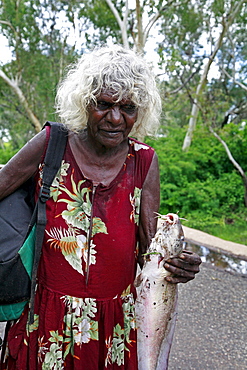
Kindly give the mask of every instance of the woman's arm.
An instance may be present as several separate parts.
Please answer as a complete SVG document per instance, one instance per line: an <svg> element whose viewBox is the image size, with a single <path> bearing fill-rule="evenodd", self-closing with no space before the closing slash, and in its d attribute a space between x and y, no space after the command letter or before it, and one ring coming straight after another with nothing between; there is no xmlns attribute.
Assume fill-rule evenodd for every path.
<svg viewBox="0 0 247 370"><path fill-rule="evenodd" d="M139 234L140 236L138 262L142 268L143 264L143 255L146 251L150 243L153 236L155 235L157 227L157 217L156 213L159 209L159 195L160 191L159 180L159 172L157 155L155 155L144 183L141 200ZM171 258L165 261L164 267L173 274L165 279L171 283L185 283L193 279L199 271L199 266L201 263L200 257L195 253L188 251L184 251L177 257Z"/></svg>
<svg viewBox="0 0 247 370"><path fill-rule="evenodd" d="M33 175L34 175L37 170L42 158L45 149L46 141L46 130L43 130L35 136L13 157L10 160L0 171L0 199L1 199L12 193L14 191L22 184Z"/></svg>
<svg viewBox="0 0 247 370"><path fill-rule="evenodd" d="M140 213L139 234L139 249L138 262L142 268L143 264L143 255L146 251L150 243L156 232L157 226L157 213L159 209L160 199L160 185L159 172L158 159L155 153L147 175L143 185L141 199Z"/></svg>

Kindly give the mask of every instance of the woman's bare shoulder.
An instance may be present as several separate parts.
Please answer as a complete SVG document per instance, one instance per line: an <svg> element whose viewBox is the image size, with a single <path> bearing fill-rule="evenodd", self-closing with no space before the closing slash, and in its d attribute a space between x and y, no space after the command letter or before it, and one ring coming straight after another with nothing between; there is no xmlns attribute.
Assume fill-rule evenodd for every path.
<svg viewBox="0 0 247 370"><path fill-rule="evenodd" d="M46 134L45 130L42 130L23 146L14 157L12 157L8 163L4 166L0 172L0 198L5 197L16 189L29 178L35 174L42 159L46 144Z"/></svg>

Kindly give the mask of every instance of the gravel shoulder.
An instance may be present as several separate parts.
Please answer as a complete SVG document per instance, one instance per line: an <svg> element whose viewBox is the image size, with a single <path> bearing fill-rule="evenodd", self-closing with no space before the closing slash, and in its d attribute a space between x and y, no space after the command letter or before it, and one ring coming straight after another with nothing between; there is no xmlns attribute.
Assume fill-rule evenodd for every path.
<svg viewBox="0 0 247 370"><path fill-rule="evenodd" d="M247 301L247 277L217 269L207 264L202 264L200 272L193 281L186 284L179 284L179 295L178 318L172 347L170 357L169 370L204 370L208 369L213 370L231 370L235 369L242 370L247 369L247 323L246 319Z"/></svg>

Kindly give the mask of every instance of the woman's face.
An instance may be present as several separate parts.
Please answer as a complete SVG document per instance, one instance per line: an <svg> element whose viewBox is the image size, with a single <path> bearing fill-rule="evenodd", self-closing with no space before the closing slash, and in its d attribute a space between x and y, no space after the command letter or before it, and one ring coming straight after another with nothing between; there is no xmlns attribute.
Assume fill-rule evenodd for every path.
<svg viewBox="0 0 247 370"><path fill-rule="evenodd" d="M107 148L112 148L117 146L123 142L128 136L133 126L137 119L138 111L134 103L129 99L124 99L116 103L116 99L114 99L112 91L105 88L97 98L97 104L92 103L89 107L88 110L89 115L87 124L88 134L92 139Z"/></svg>

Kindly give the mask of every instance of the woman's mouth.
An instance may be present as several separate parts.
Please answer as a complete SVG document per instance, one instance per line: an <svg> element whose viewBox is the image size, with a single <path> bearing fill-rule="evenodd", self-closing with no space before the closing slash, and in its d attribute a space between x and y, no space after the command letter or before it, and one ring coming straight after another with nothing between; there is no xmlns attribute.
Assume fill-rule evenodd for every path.
<svg viewBox="0 0 247 370"><path fill-rule="evenodd" d="M122 133L122 131L120 130L106 130L102 129L100 130L103 134L104 135L114 137Z"/></svg>

